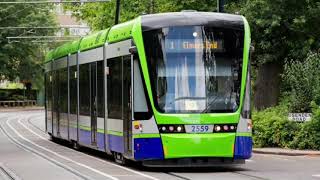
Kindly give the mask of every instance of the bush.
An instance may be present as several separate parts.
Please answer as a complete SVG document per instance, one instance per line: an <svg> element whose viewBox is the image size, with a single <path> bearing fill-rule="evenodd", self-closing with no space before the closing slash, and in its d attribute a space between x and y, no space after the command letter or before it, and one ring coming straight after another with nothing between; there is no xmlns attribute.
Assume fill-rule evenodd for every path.
<svg viewBox="0 0 320 180"><path fill-rule="evenodd" d="M32 90L14 89L0 89L0 99L1 101L10 100L27 100L25 99L32 100L36 100L37 96L37 92L36 90Z"/></svg>
<svg viewBox="0 0 320 180"><path fill-rule="evenodd" d="M311 112L310 102L313 101L320 105L320 70L319 72L320 66L320 53L309 53L305 61L301 62L297 61L298 62L286 62L284 70L284 74L282 75L284 82L284 86L286 90L289 95L289 99L290 103L289 108L291 112Z"/></svg>
<svg viewBox="0 0 320 180"><path fill-rule="evenodd" d="M313 115L312 120L303 124L300 130L297 134L294 139L291 143L289 147L291 148L298 149L309 149L320 150L320 109L318 106L317 108L314 102L313 105Z"/></svg>
<svg viewBox="0 0 320 180"><path fill-rule="evenodd" d="M290 143L293 139L299 128L299 124L288 120L288 109L286 105L280 105L280 106L269 108L265 110L258 112L253 112L253 131L254 129L253 137L254 145L257 147L289 147Z"/></svg>
<svg viewBox="0 0 320 180"><path fill-rule="evenodd" d="M313 102L311 107L313 107L313 113L312 120L308 122L302 123L293 122L288 120L288 105L284 104L261 111L253 113L253 138L255 147L276 147L298 149L307 149L320 150L320 108Z"/></svg>

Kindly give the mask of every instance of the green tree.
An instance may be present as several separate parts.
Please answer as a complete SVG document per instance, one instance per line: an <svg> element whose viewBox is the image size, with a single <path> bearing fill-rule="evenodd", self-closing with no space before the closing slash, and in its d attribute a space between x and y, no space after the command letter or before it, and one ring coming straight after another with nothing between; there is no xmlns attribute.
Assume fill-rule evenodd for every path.
<svg viewBox="0 0 320 180"><path fill-rule="evenodd" d="M286 63L283 76L284 81L286 87L288 87L287 91L291 93L288 94L290 102L289 107L292 112L311 112L311 105L310 107L312 101L318 105L320 105L320 70L319 72L320 66L320 53L309 53L307 58L303 62L299 61L293 61Z"/></svg>
<svg viewBox="0 0 320 180"><path fill-rule="evenodd" d="M56 25L54 17L52 14L52 5L40 4L17 4L13 5L3 4L0 7L0 27L2 27L0 30L0 78L12 80L18 77L26 84L30 85L35 82L39 82L42 77L42 63L44 55L44 50L42 47L48 46L45 44L33 43L31 39L20 39L16 41L11 41L6 37L25 36L37 36L54 35L54 29L43 29L39 30L30 28L26 29L8 29L4 27L25 27L54 26Z"/></svg>
<svg viewBox="0 0 320 180"><path fill-rule="evenodd" d="M317 0L236 0L230 0L227 9L230 12L239 12L247 18L251 27L252 41L255 47L255 52L252 59L256 69L257 78L255 86L255 104L258 109L275 105L278 101L278 96L280 95L281 81L280 75L286 62L293 62L286 60L304 61L310 51L319 51L320 45L320 31L316 29L320 23L320 2ZM285 90L289 87L281 87Z"/></svg>
<svg viewBox="0 0 320 180"><path fill-rule="evenodd" d="M141 0L137 1L133 0L121 0L120 22L124 22L132 19L138 16L146 13L148 14L152 13L165 12L174 12L184 10L212 11L216 11L216 0L187 0L183 1L179 0ZM114 24L115 12L115 8L116 0L111 0L110 2L100 3L74 4L70 5L65 5L66 9L73 11L73 15L79 19L86 21L93 30L99 30L108 28Z"/></svg>

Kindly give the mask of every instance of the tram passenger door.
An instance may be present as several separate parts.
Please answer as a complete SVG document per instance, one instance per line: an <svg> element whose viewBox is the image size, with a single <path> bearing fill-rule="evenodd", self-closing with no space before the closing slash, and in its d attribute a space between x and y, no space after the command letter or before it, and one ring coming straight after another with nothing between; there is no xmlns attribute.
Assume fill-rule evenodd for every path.
<svg viewBox="0 0 320 180"><path fill-rule="evenodd" d="M96 61L91 63L83 64L80 65L79 70L79 108L79 143L83 145L91 146L96 147L97 143L97 72L96 67L97 69Z"/></svg>
<svg viewBox="0 0 320 180"><path fill-rule="evenodd" d="M127 56L123 56L123 108L124 136L124 142L125 154L131 155L132 153L132 101L131 103L132 95L131 73L132 67L131 69L132 63L131 57L132 56L128 55Z"/></svg>
<svg viewBox="0 0 320 180"><path fill-rule="evenodd" d="M106 53L107 61L106 72L107 76L106 83L106 92L107 96L106 99L107 103L106 120L106 129L107 133L106 140L107 147L111 152L118 153L122 154L127 157L132 157L132 99L132 82L131 78L132 68L131 53L130 55L129 49L132 45L132 40L126 40L117 43L111 44L106 47Z"/></svg>
<svg viewBox="0 0 320 180"><path fill-rule="evenodd" d="M97 146L97 62L94 62L90 64L90 100L91 108L90 112L91 120L91 145L96 146Z"/></svg>
<svg viewBox="0 0 320 180"><path fill-rule="evenodd" d="M53 100L53 104L52 125L52 135L56 137L60 136L59 131L59 97L59 75L58 70L57 70L52 73L53 78L53 82L52 84L54 88L53 89L53 97L52 102Z"/></svg>
<svg viewBox="0 0 320 180"><path fill-rule="evenodd" d="M110 73L107 80L108 98L108 111L109 131L113 131L123 133L122 137L120 136L109 136L109 144L110 150L115 152L119 152L130 155L131 153L131 140L132 136L131 129L131 59L129 55L127 56L118 57L111 59L107 62ZM118 143L121 142L121 144Z"/></svg>

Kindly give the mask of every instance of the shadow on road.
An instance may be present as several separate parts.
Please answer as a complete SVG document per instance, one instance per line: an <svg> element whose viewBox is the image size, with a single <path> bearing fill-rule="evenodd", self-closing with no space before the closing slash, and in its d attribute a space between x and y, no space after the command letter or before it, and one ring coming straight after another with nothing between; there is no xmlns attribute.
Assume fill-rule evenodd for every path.
<svg viewBox="0 0 320 180"><path fill-rule="evenodd" d="M233 166L235 165L223 166L217 165L213 167L164 167L156 167L158 168L151 167L144 167L142 166L137 168L143 171L156 172L172 172L181 173L185 172L190 173L195 173L200 172L198 173L211 172L209 173L216 172L232 172L237 171L237 172L241 171L245 171L247 170L238 166L240 165Z"/></svg>

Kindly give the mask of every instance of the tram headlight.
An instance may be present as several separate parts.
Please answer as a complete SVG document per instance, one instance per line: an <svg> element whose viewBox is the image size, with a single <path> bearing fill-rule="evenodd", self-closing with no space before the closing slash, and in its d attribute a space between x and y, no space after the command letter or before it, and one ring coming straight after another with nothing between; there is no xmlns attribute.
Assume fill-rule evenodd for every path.
<svg viewBox="0 0 320 180"><path fill-rule="evenodd" d="M221 126L220 125L216 125L215 127L215 131L219 132L220 130L221 132Z"/></svg>
<svg viewBox="0 0 320 180"><path fill-rule="evenodd" d="M183 133L185 132L184 125L159 125L158 128L160 133Z"/></svg>
<svg viewBox="0 0 320 180"><path fill-rule="evenodd" d="M178 132L181 132L182 131L182 127L180 126L178 126L177 129Z"/></svg>
<svg viewBox="0 0 320 180"><path fill-rule="evenodd" d="M235 132L236 130L236 128L237 124L218 124L214 126L214 128L213 132L226 133L231 132Z"/></svg>
<svg viewBox="0 0 320 180"><path fill-rule="evenodd" d="M229 130L229 126L228 125L224 125L223 128L224 131L228 131Z"/></svg>

